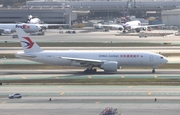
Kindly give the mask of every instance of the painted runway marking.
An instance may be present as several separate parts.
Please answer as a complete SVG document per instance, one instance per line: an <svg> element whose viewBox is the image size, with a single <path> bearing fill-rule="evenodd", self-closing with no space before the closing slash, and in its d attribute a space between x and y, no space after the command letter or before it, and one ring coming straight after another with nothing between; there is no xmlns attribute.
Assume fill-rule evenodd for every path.
<svg viewBox="0 0 180 115"><path fill-rule="evenodd" d="M26 77L24 76L21 78L26 79Z"/></svg>
<svg viewBox="0 0 180 115"><path fill-rule="evenodd" d="M6 104L6 102L2 102L2 104Z"/></svg>
<svg viewBox="0 0 180 115"><path fill-rule="evenodd" d="M63 86L58 86L58 88L61 88Z"/></svg>
<svg viewBox="0 0 180 115"><path fill-rule="evenodd" d="M148 92L148 95L151 95L152 93L153 92Z"/></svg>
<svg viewBox="0 0 180 115"><path fill-rule="evenodd" d="M96 102L96 104L99 104L101 102Z"/></svg>
<svg viewBox="0 0 180 115"><path fill-rule="evenodd" d="M88 78L93 78L90 76L88 76Z"/></svg>
<svg viewBox="0 0 180 115"><path fill-rule="evenodd" d="M124 76L121 77L124 78Z"/></svg>
<svg viewBox="0 0 180 115"><path fill-rule="evenodd" d="M154 76L154 78L157 78L157 76Z"/></svg>
<svg viewBox="0 0 180 115"><path fill-rule="evenodd" d="M56 79L59 79L58 75L57 77L56 75Z"/></svg>
<svg viewBox="0 0 180 115"><path fill-rule="evenodd" d="M64 95L64 92L61 92L60 95Z"/></svg>

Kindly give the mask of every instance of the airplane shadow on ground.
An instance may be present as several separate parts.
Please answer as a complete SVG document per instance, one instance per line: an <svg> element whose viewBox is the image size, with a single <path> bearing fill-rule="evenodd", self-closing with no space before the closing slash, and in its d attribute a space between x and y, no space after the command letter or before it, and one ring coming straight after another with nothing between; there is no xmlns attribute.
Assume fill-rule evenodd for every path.
<svg viewBox="0 0 180 115"><path fill-rule="evenodd" d="M90 74L85 73L82 71L70 71L72 70L58 71L59 70L55 71L46 71L44 70L40 71L36 72L38 71L34 71L32 70L31 72L27 71L13 71L12 69L12 72L0 72L0 75L20 75L25 74L36 75L40 75L44 74L49 75L57 74L62 75L63 73L65 77L67 75L65 74L73 76L74 75L122 75L126 74L131 75L141 75L146 74L150 75L163 74L172 74L172 72L170 71L157 71L154 73L151 72L151 70L144 71L143 69L143 71L139 70L133 71L134 70L130 71L122 71L124 70L120 71L111 73L104 72L102 71L98 71L95 73L88 73ZM180 72L176 72L173 74L180 74Z"/></svg>

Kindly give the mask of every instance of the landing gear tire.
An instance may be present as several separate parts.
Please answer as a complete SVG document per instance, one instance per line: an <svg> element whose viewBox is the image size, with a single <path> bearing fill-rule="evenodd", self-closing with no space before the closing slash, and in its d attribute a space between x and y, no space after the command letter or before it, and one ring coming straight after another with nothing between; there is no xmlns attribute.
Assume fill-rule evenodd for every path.
<svg viewBox="0 0 180 115"><path fill-rule="evenodd" d="M95 73L97 72L97 69L92 69L92 72Z"/></svg>
<svg viewBox="0 0 180 115"><path fill-rule="evenodd" d="M152 73L155 73L155 69L154 70L153 68Z"/></svg>
<svg viewBox="0 0 180 115"><path fill-rule="evenodd" d="M123 33L126 33L125 29L124 31L123 29Z"/></svg>

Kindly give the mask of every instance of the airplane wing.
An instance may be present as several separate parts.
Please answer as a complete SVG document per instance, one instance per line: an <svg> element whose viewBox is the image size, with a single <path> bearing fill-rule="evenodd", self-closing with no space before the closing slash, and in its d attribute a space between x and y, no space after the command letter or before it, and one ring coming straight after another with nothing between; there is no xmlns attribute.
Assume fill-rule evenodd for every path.
<svg viewBox="0 0 180 115"><path fill-rule="evenodd" d="M103 27L110 27L120 29L118 28L123 28L123 26L121 25L115 24L112 24L108 25L100 25Z"/></svg>
<svg viewBox="0 0 180 115"><path fill-rule="evenodd" d="M50 26L59 26L68 25L70 24L39 24L39 26L47 26L45 27Z"/></svg>
<svg viewBox="0 0 180 115"><path fill-rule="evenodd" d="M131 26L131 29L144 28L153 27L164 26L166 24L157 24L155 25L150 25L138 26Z"/></svg>
<svg viewBox="0 0 180 115"><path fill-rule="evenodd" d="M0 33L1 33L6 30L10 32L11 30L12 29L0 28Z"/></svg>
<svg viewBox="0 0 180 115"><path fill-rule="evenodd" d="M101 60L91 59L78 58L66 57L56 56L59 58L68 60L78 62L82 64L89 64L89 63L93 64L100 65L106 61Z"/></svg>
<svg viewBox="0 0 180 115"><path fill-rule="evenodd" d="M4 31L6 29L4 28L0 28L0 31Z"/></svg>

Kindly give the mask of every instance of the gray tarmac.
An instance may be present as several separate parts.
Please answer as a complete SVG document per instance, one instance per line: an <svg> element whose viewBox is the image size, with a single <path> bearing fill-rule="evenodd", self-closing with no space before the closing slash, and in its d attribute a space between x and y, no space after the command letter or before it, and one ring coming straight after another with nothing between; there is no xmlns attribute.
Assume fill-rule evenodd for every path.
<svg viewBox="0 0 180 115"><path fill-rule="evenodd" d="M0 87L0 110L2 115L60 115L64 114L67 115L98 115L101 111L107 107L111 107L116 108L124 115L168 115L170 114L175 115L179 115L180 109L180 98L178 93L180 93L180 86L113 86L115 85L110 86L88 85L84 86L78 85L35 85L31 86L25 85L4 85ZM15 92L19 92L23 95L23 99L8 99L8 95ZM124 95L117 95L117 93L122 94ZM66 94L71 93L71 96ZM78 91L79 95L76 95ZM157 101L154 100L156 97ZM48 99L51 98L51 101Z"/></svg>
<svg viewBox="0 0 180 115"><path fill-rule="evenodd" d="M84 74L83 71L85 70L81 69L77 69L51 70L29 70L2 70L4 69L0 70L0 80L32 80L30 79L36 80L40 79L59 80L63 79L65 80L72 79L76 80L77 79L97 79L110 78L114 79L135 78L141 78L166 79L179 79L180 77L180 71L177 69L156 69L156 73L152 74L152 69L121 69L117 71L119 72L113 73L104 73L104 71L100 70L95 74Z"/></svg>

